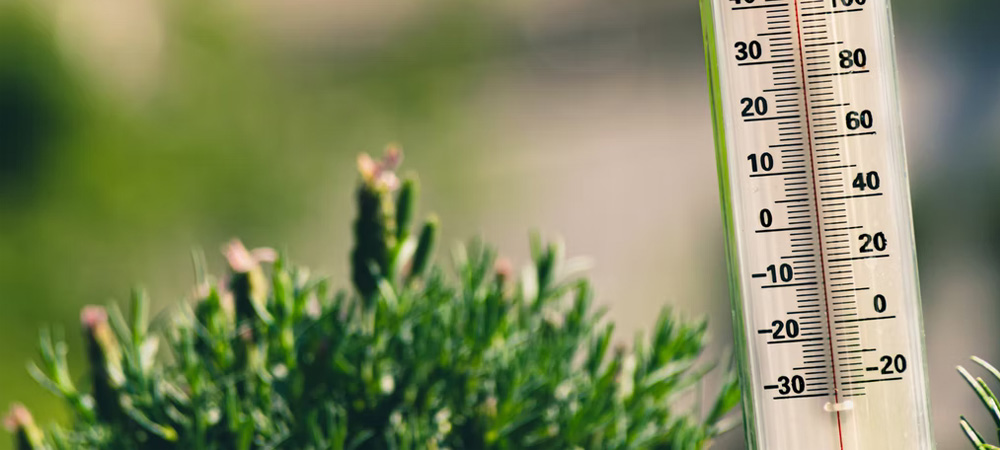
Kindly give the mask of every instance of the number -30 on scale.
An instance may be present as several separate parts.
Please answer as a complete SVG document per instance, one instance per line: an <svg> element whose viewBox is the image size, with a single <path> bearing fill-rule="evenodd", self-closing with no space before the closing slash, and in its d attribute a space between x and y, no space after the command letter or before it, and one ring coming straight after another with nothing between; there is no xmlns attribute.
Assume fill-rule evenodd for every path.
<svg viewBox="0 0 1000 450"><path fill-rule="evenodd" d="M920 302L910 202L898 92L889 0L701 0L723 211L727 236L735 333L742 378L746 435L750 449L872 450L922 450L934 448L930 424Z"/></svg>

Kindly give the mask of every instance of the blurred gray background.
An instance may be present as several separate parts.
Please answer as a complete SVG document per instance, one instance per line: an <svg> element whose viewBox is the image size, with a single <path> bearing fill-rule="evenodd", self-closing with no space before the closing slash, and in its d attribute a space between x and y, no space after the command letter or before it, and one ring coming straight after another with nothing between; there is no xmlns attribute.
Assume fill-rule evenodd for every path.
<svg viewBox="0 0 1000 450"><path fill-rule="evenodd" d="M188 249L205 248L218 269L217 247L234 235L255 246L276 245L345 286L355 155L398 141L406 151L405 167L420 172L425 192L423 210L442 216L446 243L481 234L520 264L526 262L528 230L565 238L570 254L593 257L596 288L626 343L633 332L647 328L662 305L710 319L714 353L730 347L731 326L709 106L697 3L693 0L508 0L504 1L172 0L1 0L0 9L0 327L0 406L17 400L29 403L42 423L63 417L55 400L32 382L23 365L34 356L37 329L48 323L66 328L78 368L77 315L81 305L125 298L133 283L144 283L162 308L185 298L193 279ZM1000 318L1000 151L1000 53L990 32L1000 15L994 1L896 1L897 41L921 269L935 428L940 449L964 447L956 417L964 413L980 427L990 420L953 369L973 353L1000 362L995 324ZM742 449L739 432L722 439L717 448Z"/></svg>

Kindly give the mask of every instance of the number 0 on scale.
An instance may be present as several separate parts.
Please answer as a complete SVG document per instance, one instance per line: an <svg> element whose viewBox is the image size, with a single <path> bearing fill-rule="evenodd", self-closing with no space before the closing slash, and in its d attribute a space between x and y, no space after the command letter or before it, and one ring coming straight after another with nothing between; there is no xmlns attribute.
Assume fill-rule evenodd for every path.
<svg viewBox="0 0 1000 450"><path fill-rule="evenodd" d="M719 173L726 230L736 339L742 374L745 427L750 449L871 450L924 450L934 448L930 425L922 325L908 183L901 125L889 0L701 0Z"/></svg>

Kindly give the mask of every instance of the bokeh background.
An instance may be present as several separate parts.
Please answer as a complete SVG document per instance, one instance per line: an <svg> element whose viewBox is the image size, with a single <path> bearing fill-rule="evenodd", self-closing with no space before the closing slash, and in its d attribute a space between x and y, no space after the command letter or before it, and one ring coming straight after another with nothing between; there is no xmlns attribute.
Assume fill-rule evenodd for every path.
<svg viewBox="0 0 1000 450"><path fill-rule="evenodd" d="M185 299L193 280L189 249L203 248L212 256L223 241L237 235L252 245L276 245L345 286L356 154L398 141L406 150L406 167L420 172L425 192L423 208L443 217L445 242L483 235L516 261L525 262L529 229L565 238L571 254L592 256L598 293L625 337L648 326L662 305L710 318L716 353L725 350L731 337L717 187L698 8L695 0L332 1L328 0L0 0L0 404L27 401L42 423L62 418L56 401L32 381L23 367L34 356L37 328L49 324L67 329L74 364L79 367L78 312L81 305L124 299L133 283L146 285L161 308ZM1000 362L996 326L1000 316L1000 51L993 34L1000 7L988 0L905 0L894 4L921 269L935 427L940 449L964 447L956 421L961 412L982 426L990 422L952 368L973 353ZM741 433L732 433L717 448L742 449Z"/></svg>

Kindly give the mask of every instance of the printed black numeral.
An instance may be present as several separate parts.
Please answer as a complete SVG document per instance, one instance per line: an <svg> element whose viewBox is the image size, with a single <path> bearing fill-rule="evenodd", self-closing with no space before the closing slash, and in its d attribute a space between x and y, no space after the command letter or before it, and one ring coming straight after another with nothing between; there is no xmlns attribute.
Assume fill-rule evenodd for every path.
<svg viewBox="0 0 1000 450"><path fill-rule="evenodd" d="M759 171L768 172L774 168L774 158L770 153L764 152L759 155L752 154L747 157L751 164L751 171L755 173Z"/></svg>
<svg viewBox="0 0 1000 450"><path fill-rule="evenodd" d="M736 42L735 46L737 53L735 57L737 61L755 60L759 59L763 53L762 47L759 41L753 40L755 41L746 42L740 41Z"/></svg>
<svg viewBox="0 0 1000 450"><path fill-rule="evenodd" d="M800 327L797 321L793 319L790 319L784 322L780 320L776 320L772 322L772 338L777 340L786 338L793 339L799 336L800 332Z"/></svg>
<svg viewBox="0 0 1000 450"><path fill-rule="evenodd" d="M880 361L884 364L880 372L883 374L900 374L906 371L907 365L907 361L903 355L899 355L891 356L888 355L880 357Z"/></svg>
<svg viewBox="0 0 1000 450"><path fill-rule="evenodd" d="M788 282L792 280L794 275L793 268L788 264L781 264L780 266L772 265L768 266L766 270L770 275L772 282L778 283L779 279L783 282Z"/></svg>
<svg viewBox="0 0 1000 450"><path fill-rule="evenodd" d="M873 127L873 113L869 110L864 110L859 112L855 111L849 112L846 117L846 125L849 130L856 130L860 128L869 129Z"/></svg>
<svg viewBox="0 0 1000 450"><path fill-rule="evenodd" d="M881 232L873 234L863 234L859 236L859 239L862 243L860 250L861 253L881 252L887 250L887 240L885 234Z"/></svg>
<svg viewBox="0 0 1000 450"><path fill-rule="evenodd" d="M839 64L841 68L848 69L856 67L861 68L865 67L867 63L867 56L865 51L862 47L855 50L844 50L839 53L840 62Z"/></svg>
<svg viewBox="0 0 1000 450"><path fill-rule="evenodd" d="M866 173L858 173L852 183L852 187L859 189L861 191L869 190L874 191L880 189L880 178L878 172L873 171Z"/></svg>
<svg viewBox="0 0 1000 450"><path fill-rule="evenodd" d="M805 379L801 376L796 375L791 377L783 376L779 377L778 381L779 383L779 394L784 395L791 393L800 394L805 391Z"/></svg>
<svg viewBox="0 0 1000 450"><path fill-rule="evenodd" d="M741 99L741 104L744 106L741 114L744 117L762 116L766 114L768 110L768 105L767 100L763 97L758 97L754 98L745 98Z"/></svg>

